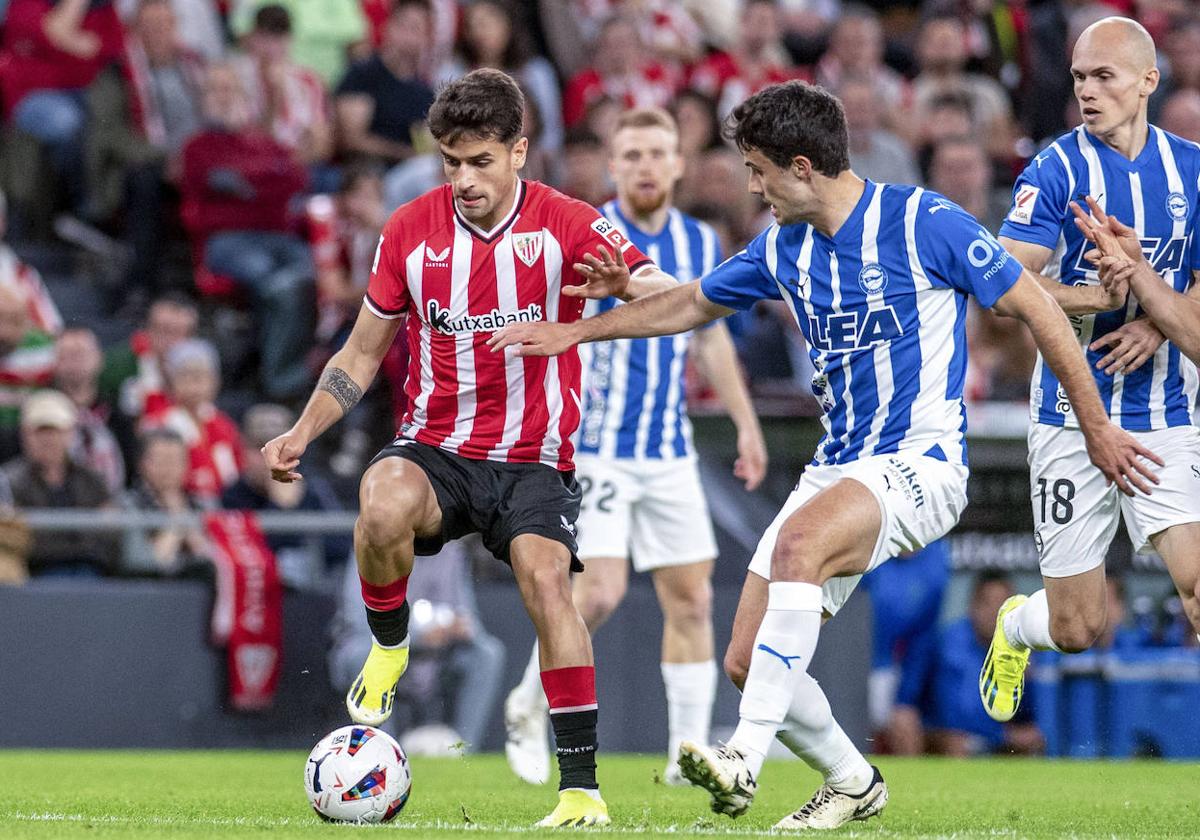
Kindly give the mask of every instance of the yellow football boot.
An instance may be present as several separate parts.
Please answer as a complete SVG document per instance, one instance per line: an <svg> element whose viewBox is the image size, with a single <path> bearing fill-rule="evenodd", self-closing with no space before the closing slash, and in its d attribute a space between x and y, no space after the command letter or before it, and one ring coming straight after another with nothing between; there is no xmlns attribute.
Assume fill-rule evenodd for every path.
<svg viewBox="0 0 1200 840"><path fill-rule="evenodd" d="M1025 670L1030 656L1030 649L1019 650L1010 643L1004 631L1004 617L1014 609L1027 601L1027 595L1014 595L1006 600L999 609L993 638L983 663L979 680L980 697L987 714L996 721L1007 723L1016 713L1022 700Z"/></svg>
<svg viewBox="0 0 1200 840"><path fill-rule="evenodd" d="M555 809L546 817L537 823L537 827L546 828L570 828L608 825L610 821L606 804L602 799L594 798L586 791L579 789L567 789L560 791L560 800Z"/></svg>
<svg viewBox="0 0 1200 840"><path fill-rule="evenodd" d="M402 646L394 648L383 648L373 640L371 650L360 673L351 686L346 696L346 706L352 720L363 725L379 726L389 718L392 712L396 683L406 670L409 660L409 646L407 636Z"/></svg>

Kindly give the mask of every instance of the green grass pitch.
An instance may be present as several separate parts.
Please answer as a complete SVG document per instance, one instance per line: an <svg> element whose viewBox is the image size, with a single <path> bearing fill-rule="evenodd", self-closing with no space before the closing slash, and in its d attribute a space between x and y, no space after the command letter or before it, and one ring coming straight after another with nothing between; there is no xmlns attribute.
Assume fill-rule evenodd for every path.
<svg viewBox="0 0 1200 840"><path fill-rule="evenodd" d="M309 809L302 792L303 754L288 752L152 752L0 751L0 837L10 840L29 838L256 838L347 837L346 832L388 833L398 838L469 838L522 837L544 833L530 827L554 806L554 789L527 787L510 774L501 755L413 760L413 798L394 823L367 827L322 824ZM891 789L891 800L882 817L841 830L836 836L882 838L1062 838L1200 837L1200 767L1194 764L996 760L884 759L879 762ZM737 822L711 814L702 791L667 787L657 782L658 757L602 755L599 776L614 825L586 832L624 838L672 835L764 836L774 821L804 802L819 783L816 775L796 761L768 764L754 808Z"/></svg>

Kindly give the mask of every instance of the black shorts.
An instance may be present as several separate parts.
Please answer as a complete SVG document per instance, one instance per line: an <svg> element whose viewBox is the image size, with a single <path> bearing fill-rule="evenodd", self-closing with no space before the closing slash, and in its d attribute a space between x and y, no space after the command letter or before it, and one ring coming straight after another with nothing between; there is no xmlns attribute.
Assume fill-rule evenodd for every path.
<svg viewBox="0 0 1200 840"><path fill-rule="evenodd" d="M572 571L583 571L583 565L578 559L575 523L580 510L581 492L572 472L564 472L543 464L498 462L465 458L432 445L401 439L389 444L372 459L372 464L388 457L401 457L418 465L426 475L436 495L442 513L442 530L438 536L415 538L414 545L416 555L428 556L438 554L446 543L472 533L479 533L486 548L498 559L510 564L509 548L513 539L522 534L534 534L564 544L570 552Z"/></svg>

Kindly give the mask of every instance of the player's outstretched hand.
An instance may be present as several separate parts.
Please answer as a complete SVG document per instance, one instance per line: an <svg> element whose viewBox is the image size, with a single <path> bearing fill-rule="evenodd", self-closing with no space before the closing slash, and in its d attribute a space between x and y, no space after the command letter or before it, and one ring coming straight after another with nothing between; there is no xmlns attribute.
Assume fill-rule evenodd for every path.
<svg viewBox="0 0 1200 840"><path fill-rule="evenodd" d="M499 330L486 342L493 352L498 352L515 345L515 356L554 356L562 353L577 343L569 324L551 322L513 323Z"/></svg>
<svg viewBox="0 0 1200 840"><path fill-rule="evenodd" d="M1113 216L1108 216L1091 196L1086 196L1089 213L1076 202L1071 203L1071 209L1075 216L1075 224L1087 240L1095 245L1101 252L1103 256L1123 257L1136 262L1144 259L1141 243L1135 230L1125 225Z"/></svg>
<svg viewBox="0 0 1200 840"><path fill-rule="evenodd" d="M272 480L283 483L290 483L301 479L302 475L296 471L307 444L293 431L289 431L265 444L261 450L265 463L271 471Z"/></svg>
<svg viewBox="0 0 1200 840"><path fill-rule="evenodd" d="M1091 343L1089 349L1096 351L1108 348L1109 352L1096 363L1096 367L1110 375L1118 372L1127 374L1137 369L1153 356L1166 338L1148 318L1140 318L1129 322Z"/></svg>
<svg viewBox="0 0 1200 840"><path fill-rule="evenodd" d="M1159 479L1146 461L1163 466L1161 458L1143 446L1129 433L1109 421L1096 432L1084 435L1090 460L1105 476L1109 483L1115 483L1120 491L1130 496L1135 495L1134 488L1147 495L1151 494L1151 484L1159 484Z"/></svg>
<svg viewBox="0 0 1200 840"><path fill-rule="evenodd" d="M563 285L562 294L566 296L593 299L602 299L612 296L623 296L630 281L630 273L622 252L617 247L610 252L604 245L597 245L598 255L586 254L583 258L585 262L573 264L573 269L587 281L581 285Z"/></svg>
<svg viewBox="0 0 1200 840"><path fill-rule="evenodd" d="M747 491L753 491L760 485L766 474L768 458L764 442L760 431L756 429L743 432L739 431L737 439L737 446L738 456L735 462L733 472L735 476L743 481Z"/></svg>

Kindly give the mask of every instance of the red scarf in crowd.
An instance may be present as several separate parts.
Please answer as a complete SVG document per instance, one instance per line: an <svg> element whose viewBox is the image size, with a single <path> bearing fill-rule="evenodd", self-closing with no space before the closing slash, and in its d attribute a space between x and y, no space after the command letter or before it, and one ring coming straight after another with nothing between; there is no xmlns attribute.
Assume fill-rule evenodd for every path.
<svg viewBox="0 0 1200 840"><path fill-rule="evenodd" d="M205 524L211 543L216 574L216 595L212 619L212 635L215 645L226 645L230 698L233 708L240 711L263 710L272 704L281 670L282 650L282 591L275 558L252 511L217 511L205 515Z"/></svg>

